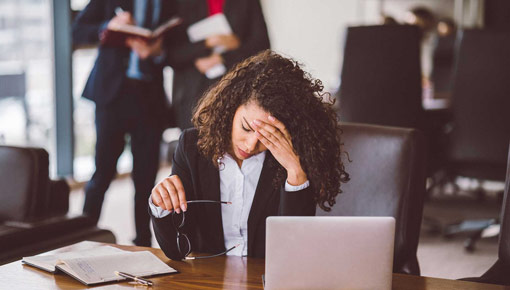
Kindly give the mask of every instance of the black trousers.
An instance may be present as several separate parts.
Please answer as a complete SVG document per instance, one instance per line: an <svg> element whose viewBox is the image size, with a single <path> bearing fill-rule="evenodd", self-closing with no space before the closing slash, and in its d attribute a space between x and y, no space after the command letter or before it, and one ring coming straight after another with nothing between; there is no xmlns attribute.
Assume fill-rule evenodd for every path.
<svg viewBox="0 0 510 290"><path fill-rule="evenodd" d="M136 233L136 237L133 242L137 245L144 246L151 246L150 218L147 209L148 199L154 184L159 164L159 151L163 126L162 116L163 117L165 105L164 98L155 94L156 88L152 83L131 80L127 80L120 95L111 103L104 107L96 107L96 130L97 134L95 162L96 168L95 172L85 188L85 200L83 212L98 221L106 191L115 175L118 158L124 150L127 135L130 136L131 149L133 161L132 177L135 189L134 210ZM128 209L119 208L119 212Z"/></svg>

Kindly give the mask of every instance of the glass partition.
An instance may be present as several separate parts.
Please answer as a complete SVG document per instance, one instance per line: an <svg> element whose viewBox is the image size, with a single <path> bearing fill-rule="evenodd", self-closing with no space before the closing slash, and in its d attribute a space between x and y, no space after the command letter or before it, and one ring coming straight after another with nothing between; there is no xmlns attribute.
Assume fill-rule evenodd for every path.
<svg viewBox="0 0 510 290"><path fill-rule="evenodd" d="M52 48L51 0L0 0L0 144L6 145L43 147L49 152L51 157L55 156L55 146L53 141L55 132ZM49 163L54 167L54 162Z"/></svg>

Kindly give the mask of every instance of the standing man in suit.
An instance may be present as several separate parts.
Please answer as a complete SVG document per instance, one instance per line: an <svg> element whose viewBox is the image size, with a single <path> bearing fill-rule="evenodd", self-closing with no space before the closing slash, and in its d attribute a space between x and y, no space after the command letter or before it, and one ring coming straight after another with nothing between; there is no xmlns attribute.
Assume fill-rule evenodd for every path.
<svg viewBox="0 0 510 290"><path fill-rule="evenodd" d="M148 44L140 39L129 38L124 47L115 47L99 46L97 59L84 89L83 96L95 102L96 106L95 116L97 137L95 161L96 169L85 189L85 200L83 212L98 221L106 191L115 175L117 161L124 149L126 135L130 136L131 150L133 157L133 165L132 176L135 188L135 215L136 237L133 242L139 246L151 246L150 221L146 206L146 202L154 185L159 163L159 149L164 123L166 100L164 91L162 70L165 60L163 39ZM177 11L175 0L92 0L78 16L73 24L73 43L78 44L91 44L98 43L103 32L109 25L124 24L134 24L152 29L171 18Z"/></svg>
<svg viewBox="0 0 510 290"><path fill-rule="evenodd" d="M168 63L174 70L174 76L172 102L177 126L183 129L192 127L191 118L193 108L206 89L218 81L221 76L210 80L204 73L209 69L219 64L223 64L228 71L237 63L257 53L270 47L267 29L259 0L184 0L179 7L179 13L184 23L175 32L174 43L166 50ZM190 25L218 13L223 13L227 19L232 29L233 34L212 36L201 42L191 43L187 35L186 30ZM224 52L220 53L214 52L214 47L222 47Z"/></svg>

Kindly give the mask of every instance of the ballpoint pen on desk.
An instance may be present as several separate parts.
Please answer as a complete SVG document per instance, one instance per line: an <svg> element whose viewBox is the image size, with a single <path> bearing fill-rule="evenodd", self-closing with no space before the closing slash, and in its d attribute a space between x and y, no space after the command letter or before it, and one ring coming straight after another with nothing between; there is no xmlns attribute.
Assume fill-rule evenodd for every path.
<svg viewBox="0 0 510 290"><path fill-rule="evenodd" d="M152 286L153 284L153 282L149 280L139 277L123 272L115 271L115 273L118 277L119 276L130 279L138 283L148 286Z"/></svg>

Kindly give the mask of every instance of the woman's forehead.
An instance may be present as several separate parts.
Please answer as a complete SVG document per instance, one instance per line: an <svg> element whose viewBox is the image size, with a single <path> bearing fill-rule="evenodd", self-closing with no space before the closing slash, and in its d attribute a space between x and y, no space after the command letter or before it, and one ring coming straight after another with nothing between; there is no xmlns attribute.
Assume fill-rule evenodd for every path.
<svg viewBox="0 0 510 290"><path fill-rule="evenodd" d="M255 119L259 119L263 120L268 118L267 117L271 114L270 113L266 111L255 102L252 102L252 101L242 105L237 109L236 115L240 115L237 117L243 117L249 121L251 121Z"/></svg>

